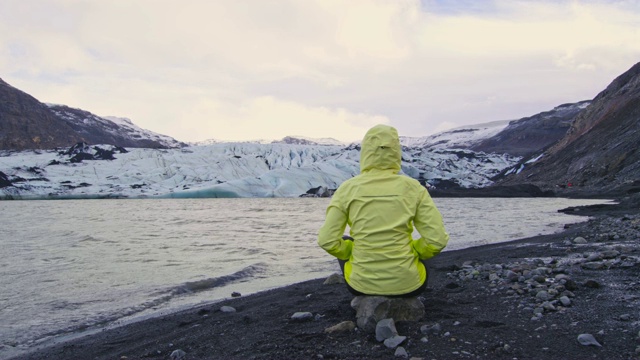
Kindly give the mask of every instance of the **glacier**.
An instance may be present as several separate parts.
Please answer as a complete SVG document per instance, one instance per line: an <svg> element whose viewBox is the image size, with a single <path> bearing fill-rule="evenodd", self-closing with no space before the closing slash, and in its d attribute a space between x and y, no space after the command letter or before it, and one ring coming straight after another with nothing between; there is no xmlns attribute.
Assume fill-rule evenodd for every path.
<svg viewBox="0 0 640 360"><path fill-rule="evenodd" d="M69 149L0 152L0 199L65 199L88 198L136 198L253 197L288 197L313 196L307 193L314 188L335 189L343 182L359 173L359 145L355 143L347 146L274 143L219 143L170 149L124 148L108 145L93 145L79 144ZM491 179L502 171L517 164L520 158L504 154L487 154L470 150L413 146L403 146L402 173L420 181L426 186L436 186L445 180L466 188L484 187L494 183Z"/></svg>

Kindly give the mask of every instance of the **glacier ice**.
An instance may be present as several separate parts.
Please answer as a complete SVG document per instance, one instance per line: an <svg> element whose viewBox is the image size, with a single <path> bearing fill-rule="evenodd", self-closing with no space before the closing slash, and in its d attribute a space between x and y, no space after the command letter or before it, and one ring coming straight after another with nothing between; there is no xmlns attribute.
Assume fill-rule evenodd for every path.
<svg viewBox="0 0 640 360"><path fill-rule="evenodd" d="M318 186L334 190L344 181L359 173L359 149L357 145L350 146L242 143L215 143L204 146L194 146L178 149L157 149L129 148L114 152L115 147L106 145L87 147L83 151L96 154L100 149L113 151L113 160L98 160L82 159L78 162L71 162L71 152L56 150L44 151L0 152L0 171L12 184L0 188L0 197L6 199L54 198L165 197L297 197ZM503 170L516 164L520 158L502 154L488 154L459 149L428 149L417 147L405 147L403 152L402 173L424 182L452 181L463 187L482 187L492 184L491 178Z"/></svg>

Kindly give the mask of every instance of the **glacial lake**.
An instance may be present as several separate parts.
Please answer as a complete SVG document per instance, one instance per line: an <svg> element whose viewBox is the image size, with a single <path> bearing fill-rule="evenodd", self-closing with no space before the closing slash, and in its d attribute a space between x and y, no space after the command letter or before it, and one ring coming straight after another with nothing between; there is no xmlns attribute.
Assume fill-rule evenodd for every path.
<svg viewBox="0 0 640 360"><path fill-rule="evenodd" d="M245 295L298 282L327 276L339 270L336 261L316 245L316 234L323 222L329 199L311 198L238 198L230 199L80 200L0 201L0 358L5 358L62 336L69 336L150 316L156 316L195 305L229 298L234 291ZM435 202L442 214L451 239L446 251L561 231L565 224L586 221L587 218L557 213L561 208L607 202L602 200L534 199L435 198Z"/></svg>

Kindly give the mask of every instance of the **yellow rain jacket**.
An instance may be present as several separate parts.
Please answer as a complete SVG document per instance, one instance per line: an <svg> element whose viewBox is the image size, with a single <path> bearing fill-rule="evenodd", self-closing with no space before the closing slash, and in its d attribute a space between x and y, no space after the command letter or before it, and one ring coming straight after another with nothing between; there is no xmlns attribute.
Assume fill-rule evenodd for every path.
<svg viewBox="0 0 640 360"><path fill-rule="evenodd" d="M336 191L326 211L326 221L319 231L318 244L326 251L340 260L347 260L344 269L345 280L354 289L362 293L372 295L400 295L409 293L417 289L426 281L427 273L422 261L438 254L447 244L449 237L445 230L441 215L426 189L416 180L398 173L401 169L401 147L396 129L385 125L377 125L369 130L362 141L360 160L361 174L344 182ZM354 242L341 239L348 224L350 228L350 235ZM422 238L412 239L414 225Z"/></svg>

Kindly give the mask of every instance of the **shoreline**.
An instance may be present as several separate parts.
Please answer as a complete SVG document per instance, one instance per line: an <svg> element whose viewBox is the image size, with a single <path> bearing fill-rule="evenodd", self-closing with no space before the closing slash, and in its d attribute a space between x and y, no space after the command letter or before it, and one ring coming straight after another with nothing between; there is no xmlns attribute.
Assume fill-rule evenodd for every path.
<svg viewBox="0 0 640 360"><path fill-rule="evenodd" d="M413 358L459 358L551 359L558 358L637 358L636 347L640 346L640 316L638 312L640 281L628 280L640 278L640 253L638 249L640 217L637 203L566 209L566 213L594 217L590 221L574 224L561 232L442 253L431 262L429 287L421 298L427 313L418 323L397 323L398 333L409 338L401 345ZM351 296L343 285L323 285L323 278L207 304L109 329L102 329L70 340L31 350L11 359L87 359L168 359L179 350L186 354L185 359L267 359L328 358L351 359L392 358L395 351L376 341L375 336L359 330L328 334L325 329L344 321L355 321L355 312L350 306ZM532 319L540 304L536 303L537 286L504 278L505 269L515 270L528 267L552 269L541 286L559 283L555 277L562 274L570 278L574 287L571 305L563 306L554 298L539 319ZM612 248L620 254L613 258L588 261L603 264L602 268L586 269L581 266L594 254L601 253L603 248ZM592 333L603 347L580 345L575 338L582 333ZM308 322L294 322L290 316L300 310L315 314L315 319ZM600 235L618 231L620 224L631 225L624 235L605 239ZM424 334L420 328L438 323L442 332ZM237 312L221 312L221 306L232 306ZM586 244L573 243L577 237L588 239ZM595 289L585 285L591 280L601 286ZM480 276L470 277L469 269L477 270ZM502 271L490 270L499 265ZM557 264L563 264L564 268L559 270Z"/></svg>

